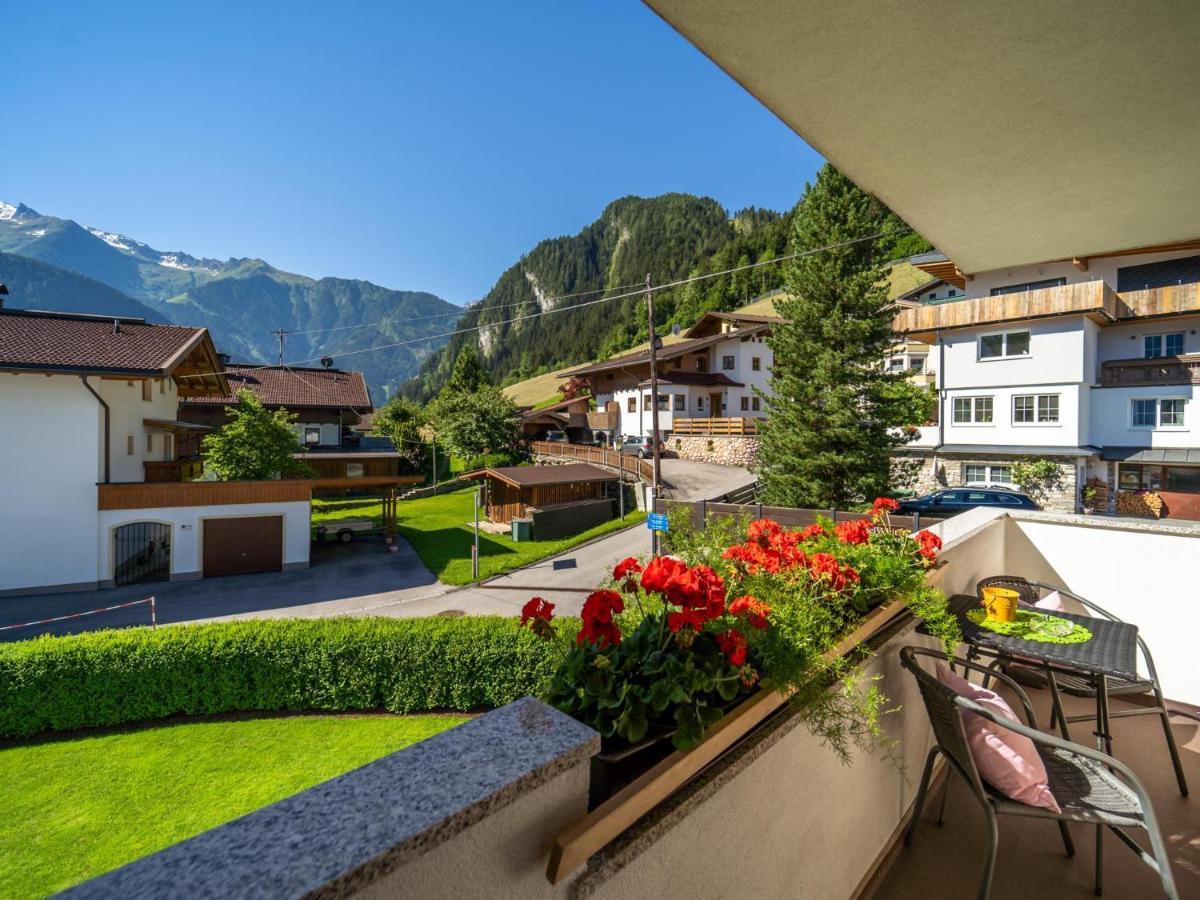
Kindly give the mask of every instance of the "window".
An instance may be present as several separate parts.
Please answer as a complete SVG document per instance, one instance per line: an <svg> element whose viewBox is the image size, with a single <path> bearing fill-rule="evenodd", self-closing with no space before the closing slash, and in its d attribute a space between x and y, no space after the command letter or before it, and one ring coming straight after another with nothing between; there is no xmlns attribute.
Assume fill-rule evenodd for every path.
<svg viewBox="0 0 1200 900"><path fill-rule="evenodd" d="M1189 493L1200 493L1200 467L1167 466L1166 471L1166 490L1171 491Z"/></svg>
<svg viewBox="0 0 1200 900"><path fill-rule="evenodd" d="M699 372L707 372L708 370L707 357L699 357L696 361L696 370Z"/></svg>
<svg viewBox="0 0 1200 900"><path fill-rule="evenodd" d="M749 411L749 405L750 397L743 396L740 400L740 409L743 411Z"/></svg>
<svg viewBox="0 0 1200 900"><path fill-rule="evenodd" d="M160 395L165 394L166 384L166 379L159 379L158 382L159 391Z"/></svg>
<svg viewBox="0 0 1200 900"><path fill-rule="evenodd" d="M909 371L916 373L922 373L925 369L926 357L922 356L910 357L909 364Z"/></svg>
<svg viewBox="0 0 1200 900"><path fill-rule="evenodd" d="M630 396L627 401L627 413L637 413L637 398L634 396Z"/></svg>
<svg viewBox="0 0 1200 900"><path fill-rule="evenodd" d="M153 452L153 433L146 433L146 450L148 454Z"/></svg>
<svg viewBox="0 0 1200 900"><path fill-rule="evenodd" d="M698 396L696 405L698 409L702 410L704 407L704 396Z"/></svg>
<svg viewBox="0 0 1200 900"><path fill-rule="evenodd" d="M928 295L927 299L931 301L937 299L937 293L938 292L934 291Z"/></svg>
<svg viewBox="0 0 1200 900"><path fill-rule="evenodd" d="M948 292L947 295L948 298L952 298L957 297L958 293L956 289L951 288Z"/></svg>
<svg viewBox="0 0 1200 900"><path fill-rule="evenodd" d="M141 385L142 401L149 402L152 398L152 387L151 382L147 379L142 379Z"/></svg>
<svg viewBox="0 0 1200 900"><path fill-rule="evenodd" d="M127 436L127 455L133 456L135 452L135 442L133 434Z"/></svg>
<svg viewBox="0 0 1200 900"><path fill-rule="evenodd" d="M364 464L361 462L347 462L346 473L346 477L355 478L364 476Z"/></svg>
<svg viewBox="0 0 1200 900"><path fill-rule="evenodd" d="M1030 349L1030 334L1028 330L980 335L978 355L980 359L998 359L1025 356L1029 355Z"/></svg>
<svg viewBox="0 0 1200 900"><path fill-rule="evenodd" d="M964 466L964 482L969 485L975 485L1012 484L1011 469L1008 465L969 464Z"/></svg>
<svg viewBox="0 0 1200 900"><path fill-rule="evenodd" d="M993 399L990 395L982 397L956 397L953 401L953 423L958 424L991 424L993 420Z"/></svg>
<svg viewBox="0 0 1200 900"><path fill-rule="evenodd" d="M895 373L902 372L905 366L905 362L903 356L894 356L890 358L888 363L889 371Z"/></svg>
<svg viewBox="0 0 1200 900"><path fill-rule="evenodd" d="M685 411L685 398L683 394L674 395L673 406L674 411Z"/></svg>
<svg viewBox="0 0 1200 900"><path fill-rule="evenodd" d="M751 363L751 367L752 371L761 371L761 358L757 356L752 357Z"/></svg>
<svg viewBox="0 0 1200 900"><path fill-rule="evenodd" d="M751 405L753 411L760 411L760 398L756 396L751 399Z"/></svg>
<svg viewBox="0 0 1200 900"><path fill-rule="evenodd" d="M643 396L642 407L643 412L647 412L651 410L651 394L646 392Z"/></svg>
<svg viewBox="0 0 1200 900"><path fill-rule="evenodd" d="M1186 400L1181 398L1161 399L1154 398L1150 399L1135 399L1131 401L1131 424L1132 428L1151 429L1183 428L1185 424L1185 412Z"/></svg>
<svg viewBox="0 0 1200 900"><path fill-rule="evenodd" d="M990 292L991 296L997 296L1001 295L1062 286L1066 284L1066 279L1062 277L1058 278L1048 279L1024 283L1015 284L992 288Z"/></svg>
<svg viewBox="0 0 1200 900"><path fill-rule="evenodd" d="M733 370L735 366L735 357L732 355L722 355L722 369L726 371Z"/></svg>
<svg viewBox="0 0 1200 900"><path fill-rule="evenodd" d="M1148 335L1144 337L1144 358L1158 358L1164 356L1177 356L1184 353L1184 332L1166 334Z"/></svg>
<svg viewBox="0 0 1200 900"><path fill-rule="evenodd" d="M1012 420L1014 424L1054 424L1059 422L1059 394L1044 394L1042 395L1017 395L1013 397L1013 416Z"/></svg>
<svg viewBox="0 0 1200 900"><path fill-rule="evenodd" d="M657 397L659 411L667 411L669 408L670 395L666 394L659 394Z"/></svg>
<svg viewBox="0 0 1200 900"><path fill-rule="evenodd" d="M305 445L316 445L320 443L320 430L319 426L304 426L303 441Z"/></svg>

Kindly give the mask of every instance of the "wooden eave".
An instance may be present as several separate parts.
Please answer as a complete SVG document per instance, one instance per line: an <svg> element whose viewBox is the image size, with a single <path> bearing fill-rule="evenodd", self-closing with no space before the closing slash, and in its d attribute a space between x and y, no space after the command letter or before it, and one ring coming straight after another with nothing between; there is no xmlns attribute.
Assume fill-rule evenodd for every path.
<svg viewBox="0 0 1200 900"><path fill-rule="evenodd" d="M199 329L195 337L169 360L163 368L163 374L174 378L180 398L208 396L227 396L231 392L208 329Z"/></svg>

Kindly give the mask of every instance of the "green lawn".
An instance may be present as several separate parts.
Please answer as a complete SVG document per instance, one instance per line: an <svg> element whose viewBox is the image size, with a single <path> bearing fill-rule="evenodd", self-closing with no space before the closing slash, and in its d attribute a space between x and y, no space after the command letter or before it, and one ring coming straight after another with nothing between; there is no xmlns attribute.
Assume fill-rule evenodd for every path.
<svg viewBox="0 0 1200 900"><path fill-rule="evenodd" d="M459 489L449 493L397 503L397 526L399 533L409 541L427 567L443 582L449 584L465 584L472 580L470 553L473 540L473 489ZM627 513L624 521L614 520L569 538L549 541L515 542L507 535L480 534L480 578L487 578L559 553L582 542L644 521L645 513L635 510ZM369 516L380 519L382 510L378 501L313 501L313 523L341 518Z"/></svg>
<svg viewBox="0 0 1200 900"><path fill-rule="evenodd" d="M462 722L465 716L298 716L172 724L120 733L82 737L0 749L0 898L45 896L122 865L307 788Z"/></svg>

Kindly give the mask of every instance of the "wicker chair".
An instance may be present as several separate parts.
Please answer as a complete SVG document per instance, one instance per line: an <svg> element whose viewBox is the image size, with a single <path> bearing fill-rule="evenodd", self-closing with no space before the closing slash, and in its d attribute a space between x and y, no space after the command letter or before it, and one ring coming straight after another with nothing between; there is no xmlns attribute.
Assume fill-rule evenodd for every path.
<svg viewBox="0 0 1200 900"><path fill-rule="evenodd" d="M917 680L937 741L926 759L913 814L905 839L906 845L911 845L923 811L934 762L942 754L951 770L964 780L983 810L987 826L987 851L977 897L982 900L989 897L998 846L997 815L1013 815L1057 821L1068 856L1075 854L1067 822L1089 823L1097 827L1095 889L1098 896L1102 889L1102 834L1106 825L1149 866L1159 874L1166 897L1179 900L1167 853L1148 795L1136 776L1118 760L1098 751L1039 731L1030 701L1018 683L1005 674L966 659L954 659L954 665L994 676L1013 689L1021 703L1029 727L995 714L944 685L917 661L917 656L945 660L941 653L911 645L901 650L901 662ZM1047 769L1049 786L1063 812L1059 813L1006 798L983 782L970 752L961 714L965 710L978 714L996 725L1031 738ZM1148 833L1153 852L1147 853L1121 829L1144 828Z"/></svg>
<svg viewBox="0 0 1200 900"><path fill-rule="evenodd" d="M1187 797L1189 791L1154 662L1147 645L1139 634L1138 645L1148 674L1148 678L1133 680L1108 678L1108 695L1114 697L1153 694L1154 704L1111 712L1110 719L1144 715L1156 715L1160 718L1181 796ZM1113 621L1123 621L1106 610L1066 589L1016 576L1003 575L981 579L977 585L977 596L982 599L984 587L1007 587L1017 592L1021 603L1031 606L1041 598L1043 590L1047 593L1054 591L1077 602L1090 612ZM1064 716L1057 691L1076 697L1095 698L1097 691L1087 676L1056 672L1054 676L1053 706L1050 728L1055 728L1062 721L1064 734L1069 735L1069 722L1095 720L1095 713ZM1021 683L1036 687L1046 687L1047 681L1041 670L1006 661L998 664L1011 676Z"/></svg>

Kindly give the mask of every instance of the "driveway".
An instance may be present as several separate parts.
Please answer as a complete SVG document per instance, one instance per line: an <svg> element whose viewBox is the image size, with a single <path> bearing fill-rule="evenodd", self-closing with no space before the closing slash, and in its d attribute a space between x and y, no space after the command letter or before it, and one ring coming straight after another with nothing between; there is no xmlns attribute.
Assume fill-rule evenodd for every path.
<svg viewBox="0 0 1200 900"><path fill-rule="evenodd" d="M534 594L555 603L558 614L577 614L587 593L596 588L622 558L650 554L650 532L640 524L474 586L454 587L440 583L402 537L396 540L397 552L389 552L380 540L362 540L347 544L313 544L311 567L306 570L123 587L111 590L35 595L0 599L0 626L39 620L113 605L154 595L160 624L262 618L316 618L343 615L423 616L440 614L513 615ZM675 499L715 498L754 480L746 469L673 459L662 460L663 477ZM65 634L98 629L149 624L149 607L142 605L53 624L0 632L0 642L26 639L41 634Z"/></svg>

